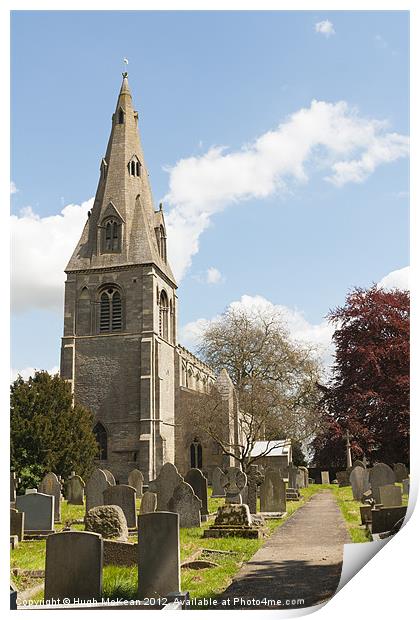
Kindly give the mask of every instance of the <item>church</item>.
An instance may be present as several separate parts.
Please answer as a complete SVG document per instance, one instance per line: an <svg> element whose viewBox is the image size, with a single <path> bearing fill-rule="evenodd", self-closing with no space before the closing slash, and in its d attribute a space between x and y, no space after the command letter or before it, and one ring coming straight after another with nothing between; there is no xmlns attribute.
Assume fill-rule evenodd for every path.
<svg viewBox="0 0 420 620"><path fill-rule="evenodd" d="M165 462L173 462L184 475L190 467L197 467L209 474L215 466L233 465L233 457L224 456L218 444L193 424L190 414L198 394L208 393L214 383L222 396L226 420L224 431L230 444L238 444L240 430L238 404L234 387L226 371L215 377L212 369L179 344L177 338L178 295L177 284L168 260L166 227L162 207L155 209L139 131L139 114L134 108L126 72L124 72L105 156L101 159L99 181L93 206L84 225L81 237L65 269L64 331L62 340L60 374L71 384L75 401L91 410L95 419L94 431L99 447L96 465L110 470L119 482L126 483L129 472L136 468L142 471L146 481L154 479Z"/></svg>

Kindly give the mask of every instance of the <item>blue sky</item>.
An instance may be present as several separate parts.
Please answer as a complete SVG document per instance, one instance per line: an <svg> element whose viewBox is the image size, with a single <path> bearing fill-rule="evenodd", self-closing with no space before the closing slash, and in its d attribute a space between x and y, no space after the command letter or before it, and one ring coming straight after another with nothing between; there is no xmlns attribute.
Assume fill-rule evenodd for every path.
<svg viewBox="0 0 420 620"><path fill-rule="evenodd" d="M209 320L234 301L258 297L298 314L312 334L330 308L343 303L347 291L354 286L367 286L408 265L409 205L408 157L403 156L403 138L409 134L409 18L407 12L91 12L13 12L12 16L12 156L12 178L17 190L11 197L15 228L13 297L17 299L12 316L12 368L21 369L31 367L51 369L58 364L62 321L59 292L66 257L47 258L51 242L65 248L65 228L74 244L85 219L75 209L69 226L61 211L67 204L80 205L94 195L121 78L122 58L127 56L130 86L140 117L141 135L156 204L165 197L166 212L197 215L193 202L210 215L205 228L197 233L198 251L180 246L179 225L171 227L178 238L171 241L180 264L180 326L187 345L199 319ZM238 180L240 190L233 190L223 171L232 153L237 177L250 173L242 164L242 153L250 154L255 166L271 167L270 153L253 148L260 137L290 123L299 110L308 110L308 133L314 132L312 155L304 161L305 179L276 166L272 188L260 192L247 180ZM361 134L373 131L375 135L366 146L362 134L356 147L371 160L380 145L379 161L360 178L330 182L339 147L320 140L313 100L326 103L329 119L338 112L340 127L350 119L362 119ZM211 177L220 193L215 203L185 187L198 165L197 192ZM30 237L34 220L41 235L46 229L44 263L42 239ZM25 261L35 269L29 284L25 281ZM216 153L207 166L209 149L222 145L227 150ZM347 152L345 161L354 161L355 154ZM341 100L347 103L344 111L336 107ZM296 144L288 142L291 153ZM277 144L286 144L281 135Z"/></svg>

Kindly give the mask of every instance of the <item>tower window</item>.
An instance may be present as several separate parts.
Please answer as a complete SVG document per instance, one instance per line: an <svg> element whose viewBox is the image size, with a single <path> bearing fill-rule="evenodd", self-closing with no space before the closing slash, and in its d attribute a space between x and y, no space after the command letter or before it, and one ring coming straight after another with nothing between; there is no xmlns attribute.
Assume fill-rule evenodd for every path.
<svg viewBox="0 0 420 620"><path fill-rule="evenodd" d="M97 459L102 460L107 460L107 432L104 426L99 422L95 426L93 430L98 446Z"/></svg>
<svg viewBox="0 0 420 620"><path fill-rule="evenodd" d="M124 124L124 111L120 107L118 114L118 123L120 124Z"/></svg>
<svg viewBox="0 0 420 620"><path fill-rule="evenodd" d="M159 334L163 339L168 340L168 325L169 321L168 312L169 309L168 298L166 293L163 289L160 295L159 310Z"/></svg>
<svg viewBox="0 0 420 620"><path fill-rule="evenodd" d="M103 225L103 236L102 251L105 253L112 253L121 251L121 222L114 218L105 221Z"/></svg>
<svg viewBox="0 0 420 620"><path fill-rule="evenodd" d="M122 317L122 300L120 292L114 288L109 288L100 294L100 301L99 305L100 309L100 313L99 328L100 332L113 332L122 330L123 322Z"/></svg>
<svg viewBox="0 0 420 620"><path fill-rule="evenodd" d="M128 164L128 169L130 176L139 177L141 176L141 164L139 160L138 160L136 156L133 156L133 157Z"/></svg>
<svg viewBox="0 0 420 620"><path fill-rule="evenodd" d="M191 468L195 468L202 469L202 445L196 437L190 445L190 460Z"/></svg>

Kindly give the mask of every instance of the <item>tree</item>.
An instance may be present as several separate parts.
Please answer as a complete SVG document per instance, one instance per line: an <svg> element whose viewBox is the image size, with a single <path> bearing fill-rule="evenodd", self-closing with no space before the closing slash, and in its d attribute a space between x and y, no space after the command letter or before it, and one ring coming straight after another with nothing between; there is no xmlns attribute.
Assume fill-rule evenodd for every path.
<svg viewBox="0 0 420 620"><path fill-rule="evenodd" d="M22 485L37 486L46 472L51 471L66 478L73 470L85 477L90 474L98 448L96 440L92 431L93 419L91 412L77 404L73 405L70 385L57 375L51 376L47 371L38 371L26 381L20 376L11 385L11 466L22 480Z"/></svg>
<svg viewBox="0 0 420 620"><path fill-rule="evenodd" d="M333 376L325 392L324 401L327 410L323 432L317 435L312 444L315 462L320 465L345 465L345 442L344 433L348 430L350 434L352 453L359 458L364 455L372 462L380 460L391 464L398 461L409 462L409 291L380 289L375 285L368 289L357 288L348 294L345 305L330 312L327 318L337 326L333 336L336 349Z"/></svg>

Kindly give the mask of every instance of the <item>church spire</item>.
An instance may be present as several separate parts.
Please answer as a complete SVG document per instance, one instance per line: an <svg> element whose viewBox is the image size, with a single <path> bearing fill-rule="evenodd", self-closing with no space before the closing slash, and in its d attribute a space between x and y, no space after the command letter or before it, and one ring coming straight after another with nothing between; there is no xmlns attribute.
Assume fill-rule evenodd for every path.
<svg viewBox="0 0 420 620"><path fill-rule="evenodd" d="M140 264L155 264L175 285L175 280L166 257L161 240L166 237L163 214L160 210L155 212L148 174L138 128L138 112L134 110L131 92L128 81L128 75L125 71L112 120L111 131L105 156L102 160L100 168L100 177L94 203L91 214L86 223L80 240L66 268L66 272L96 268Z"/></svg>

